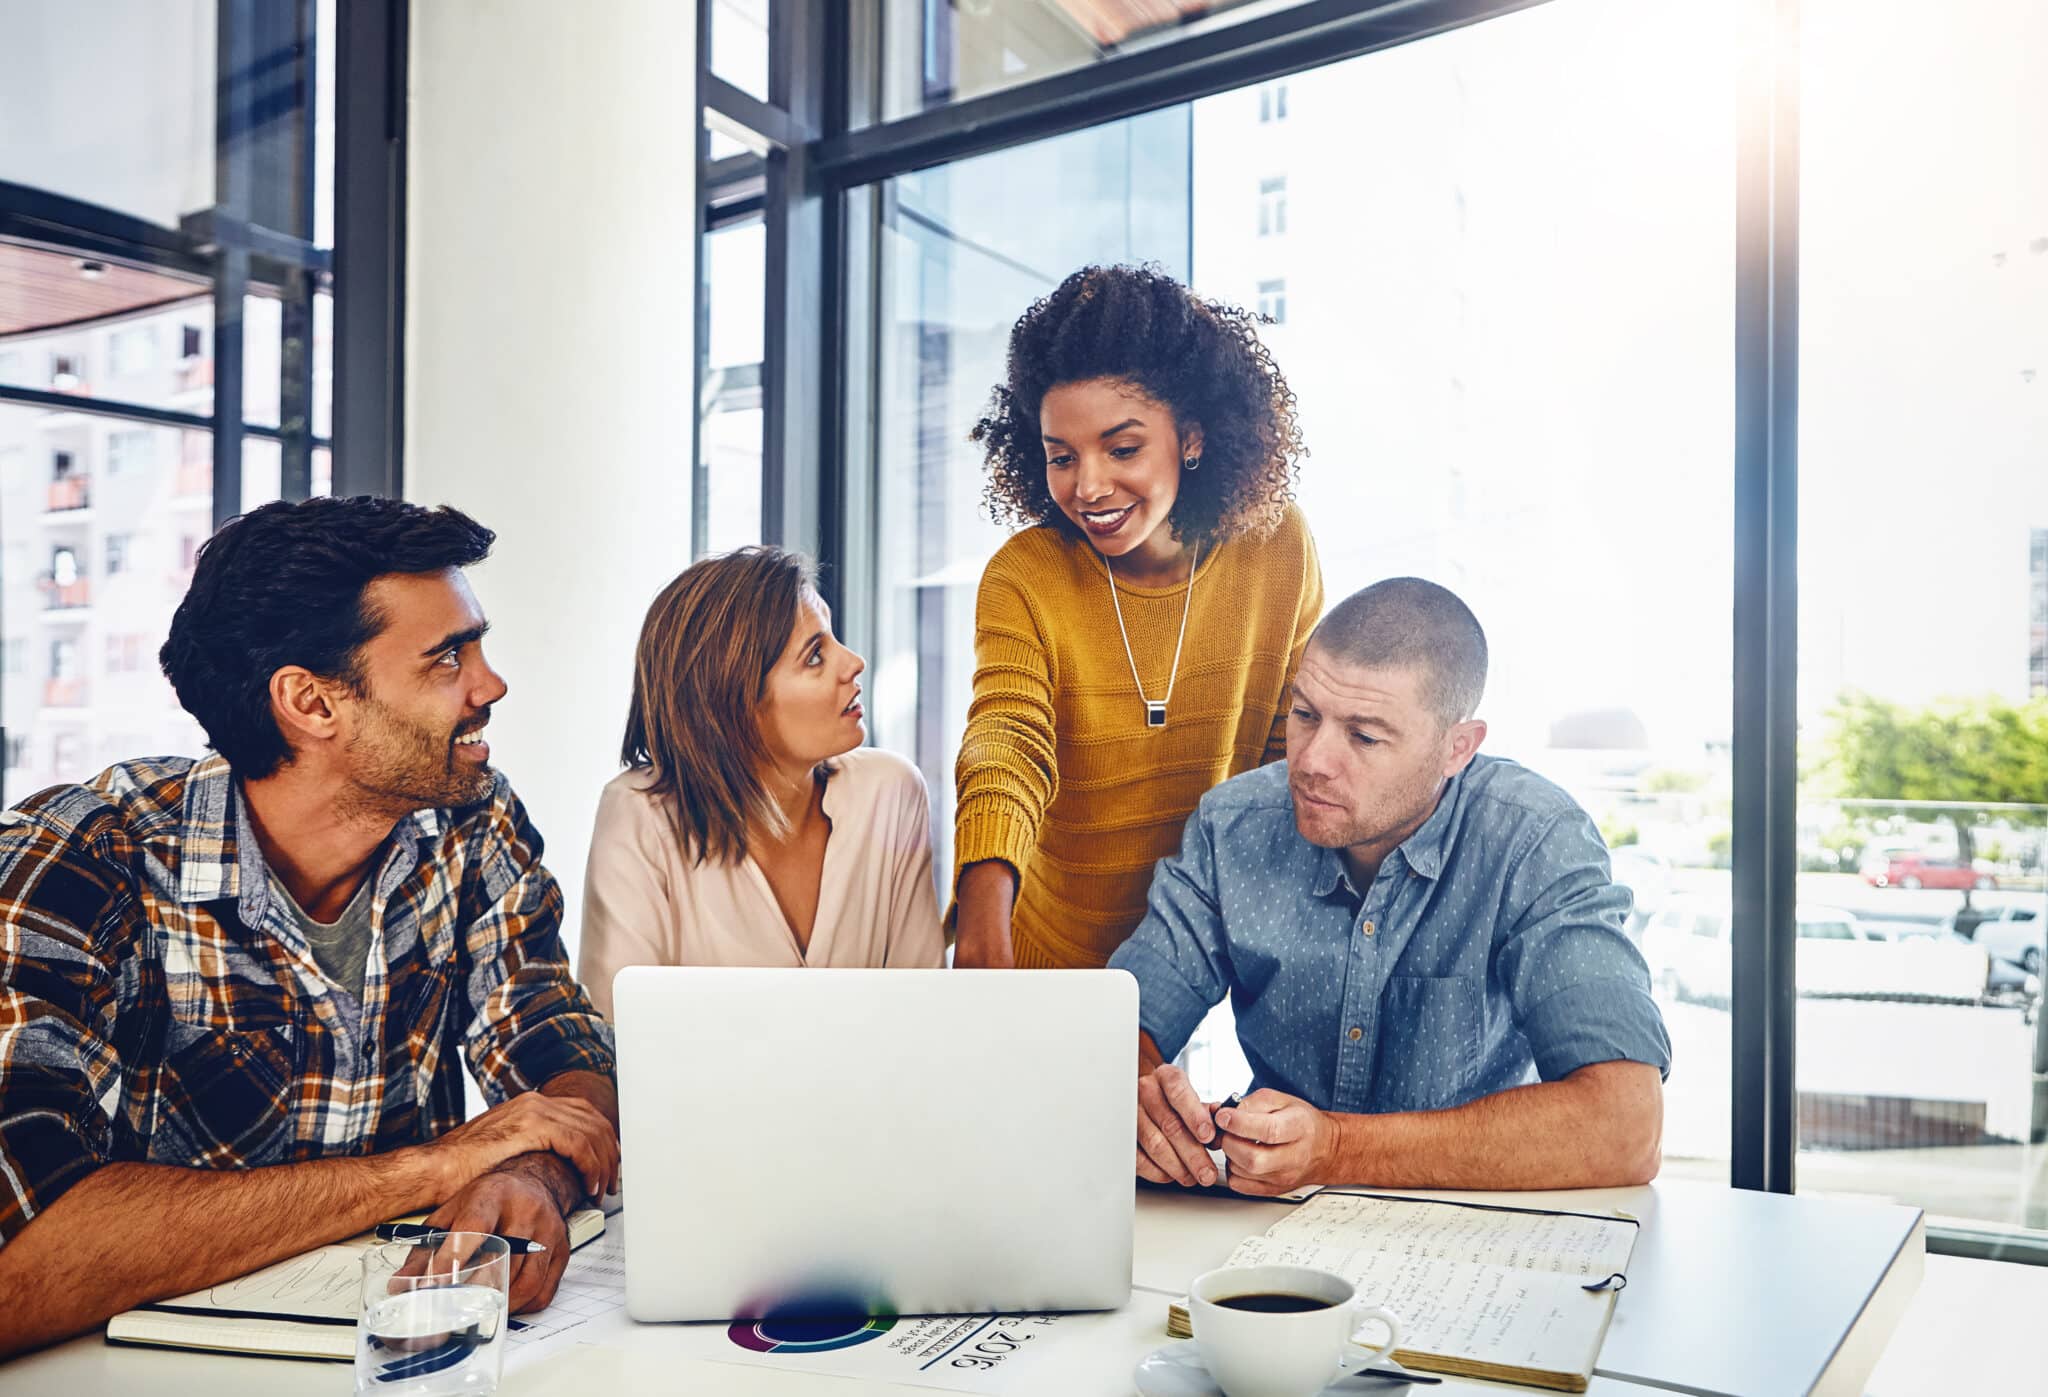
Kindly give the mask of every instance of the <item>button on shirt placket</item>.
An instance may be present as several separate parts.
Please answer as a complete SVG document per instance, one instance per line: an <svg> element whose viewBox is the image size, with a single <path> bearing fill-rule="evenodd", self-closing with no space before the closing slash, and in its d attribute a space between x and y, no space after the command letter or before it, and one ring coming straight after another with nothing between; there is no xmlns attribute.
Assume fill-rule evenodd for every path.
<svg viewBox="0 0 2048 1397"><path fill-rule="evenodd" d="M1364 899L1356 901L1351 920L1352 973L1348 975L1336 1055L1338 1064L1334 1096L1337 1110L1358 1110L1369 1096L1378 1045L1377 1018L1387 970L1376 933L1384 904L1383 879L1375 879ZM1348 903L1357 897L1346 874L1342 886Z"/></svg>

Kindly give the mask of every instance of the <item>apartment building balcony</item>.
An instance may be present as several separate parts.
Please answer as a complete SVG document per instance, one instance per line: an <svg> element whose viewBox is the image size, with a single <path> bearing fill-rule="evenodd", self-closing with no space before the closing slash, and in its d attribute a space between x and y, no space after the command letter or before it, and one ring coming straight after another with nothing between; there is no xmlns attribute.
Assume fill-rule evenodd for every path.
<svg viewBox="0 0 2048 1397"><path fill-rule="evenodd" d="M46 574L38 580L44 595L45 612L72 611L87 608L91 606L91 586L89 578L81 577L69 582L60 583L51 576Z"/></svg>
<svg viewBox="0 0 2048 1397"><path fill-rule="evenodd" d="M210 357L187 360L179 365L175 374L175 391L184 392L213 387L214 381L214 361Z"/></svg>
<svg viewBox="0 0 2048 1397"><path fill-rule="evenodd" d="M47 708L82 708L86 706L88 693L86 680L82 677L52 678L45 680L42 705Z"/></svg>
<svg viewBox="0 0 2048 1397"><path fill-rule="evenodd" d="M91 504L90 476L70 475L50 481L47 491L46 513L59 513L89 509Z"/></svg>
<svg viewBox="0 0 2048 1397"><path fill-rule="evenodd" d="M187 456L177 464L173 485L173 498L181 502L211 499L213 464L210 451L200 456Z"/></svg>

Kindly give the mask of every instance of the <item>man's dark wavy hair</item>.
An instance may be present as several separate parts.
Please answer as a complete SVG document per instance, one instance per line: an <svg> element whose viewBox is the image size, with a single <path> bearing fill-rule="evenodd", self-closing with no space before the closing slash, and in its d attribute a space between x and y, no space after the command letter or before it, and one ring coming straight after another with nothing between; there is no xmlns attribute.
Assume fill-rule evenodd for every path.
<svg viewBox="0 0 2048 1397"><path fill-rule="evenodd" d="M1295 396L1256 329L1262 318L1247 310L1199 296L1155 266L1082 267L1024 313L1010 335L1006 375L970 436L984 448L988 475L984 501L997 522L1015 525L1048 524L1078 532L1050 497L1039 416L1045 392L1061 384L1103 378L1127 383L1168 408L1182 430L1199 423L1205 437L1198 470L1183 473L1170 524L1176 538L1220 541L1240 534L1267 535L1281 522L1305 448L1298 428Z"/></svg>
<svg viewBox="0 0 2048 1397"><path fill-rule="evenodd" d="M362 692L361 647L380 633L388 619L363 599L366 587L380 575L433 573L474 564L487 557L496 534L452 507L429 508L397 500L364 496L271 503L229 521L199 550L192 582L174 615L159 660L183 707L202 725L209 743L246 780L269 776L293 757L273 714L268 683L278 668L296 665Z"/></svg>

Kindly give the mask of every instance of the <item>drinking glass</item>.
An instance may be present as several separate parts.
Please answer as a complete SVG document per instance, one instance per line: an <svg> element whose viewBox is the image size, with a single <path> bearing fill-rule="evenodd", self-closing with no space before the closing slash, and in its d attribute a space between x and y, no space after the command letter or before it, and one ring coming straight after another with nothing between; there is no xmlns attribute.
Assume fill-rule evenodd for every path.
<svg viewBox="0 0 2048 1397"><path fill-rule="evenodd" d="M381 1397L438 1397L494 1393L501 1373L508 1313L509 1249L504 1239L485 1233L446 1232L423 1241L385 1243L364 1254L356 1352L356 1392Z"/></svg>

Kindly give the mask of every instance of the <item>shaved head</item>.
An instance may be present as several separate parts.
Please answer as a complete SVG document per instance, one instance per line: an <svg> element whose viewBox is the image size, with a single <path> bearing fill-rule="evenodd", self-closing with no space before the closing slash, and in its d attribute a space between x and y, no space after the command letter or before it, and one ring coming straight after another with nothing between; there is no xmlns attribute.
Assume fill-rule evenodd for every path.
<svg viewBox="0 0 2048 1397"><path fill-rule="evenodd" d="M1474 717L1483 692L1489 658L1484 633L1470 609L1450 590L1421 578L1405 577L1380 581L1344 599L1321 620L1309 643L1340 664L1376 670L1409 669L1421 675L1423 703L1446 728Z"/></svg>

